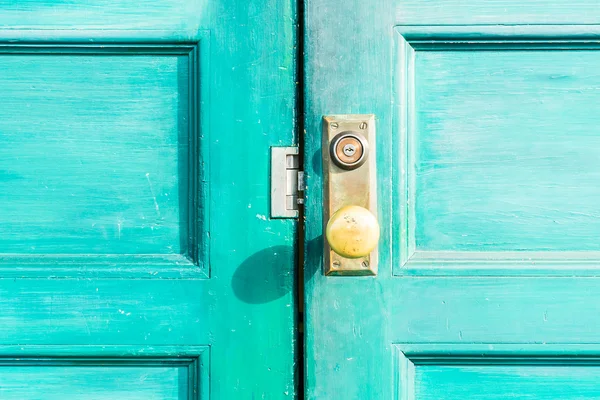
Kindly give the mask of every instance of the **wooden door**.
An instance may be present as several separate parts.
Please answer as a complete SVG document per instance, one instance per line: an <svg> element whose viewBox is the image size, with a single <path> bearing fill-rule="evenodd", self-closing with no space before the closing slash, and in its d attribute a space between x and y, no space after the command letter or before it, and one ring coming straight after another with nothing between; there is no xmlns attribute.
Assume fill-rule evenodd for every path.
<svg viewBox="0 0 600 400"><path fill-rule="evenodd" d="M412 0L338 1L305 1L307 207L306 212L306 382L308 399L590 399L600 397L598 382L600 358L600 185L600 40L600 8L596 2L555 0L545 1ZM323 180L321 122L325 114L376 114L378 211L381 234L377 277L332 277L323 275Z"/></svg>
<svg viewBox="0 0 600 400"><path fill-rule="evenodd" d="M63 1L5 1L0 12L0 399L213 399L290 398L295 395L294 362L294 285L295 223L291 220L272 220L269 215L269 146L293 144L294 72L293 2L289 1L163 0L149 2L77 0Z"/></svg>

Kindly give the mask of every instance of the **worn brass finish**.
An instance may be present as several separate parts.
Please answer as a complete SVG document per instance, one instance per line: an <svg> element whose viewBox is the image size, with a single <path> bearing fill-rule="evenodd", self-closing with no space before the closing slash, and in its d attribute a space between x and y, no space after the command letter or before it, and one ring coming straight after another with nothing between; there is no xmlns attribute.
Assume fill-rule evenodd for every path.
<svg viewBox="0 0 600 400"><path fill-rule="evenodd" d="M378 261L377 241L379 237L379 227L377 223L375 128L374 115L340 115L338 116L325 116L323 120L323 150L324 190L324 230L329 241L325 241L325 255L324 274L329 275L377 275ZM359 165L348 169L335 159L359 160ZM347 145L355 146L354 152L350 151Z"/></svg>
<svg viewBox="0 0 600 400"><path fill-rule="evenodd" d="M379 225L376 218L370 211L363 207L351 205L343 207L334 213L329 220L326 229L326 238L332 250L340 256L353 259L368 256L376 247L378 243L380 232Z"/></svg>

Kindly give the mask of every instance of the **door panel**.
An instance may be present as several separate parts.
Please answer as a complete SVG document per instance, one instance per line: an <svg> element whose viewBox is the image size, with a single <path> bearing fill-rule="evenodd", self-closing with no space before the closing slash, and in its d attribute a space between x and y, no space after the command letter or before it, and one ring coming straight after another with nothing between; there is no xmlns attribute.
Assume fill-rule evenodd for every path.
<svg viewBox="0 0 600 400"><path fill-rule="evenodd" d="M1 207L4 211L1 226L6 229L0 232L3 252L25 254L188 254L189 215L198 205L186 204L190 198L188 181L194 182L190 160L198 160L198 154L190 154L190 93L189 48L180 49L183 55L146 54L152 49L113 48L114 55L103 54L107 47L87 47L74 54L51 53L61 48L41 46L35 50L36 55L18 54L18 47L0 57L0 68L6 71L1 78L0 90L9 95L0 114L0 129L5 133L0 157L5 178Z"/></svg>
<svg viewBox="0 0 600 400"><path fill-rule="evenodd" d="M115 274L208 276L208 249L202 238L207 235L209 219L204 165L209 165L208 151L201 152L199 117L200 88L198 84L200 59L209 57L209 53L200 51L200 41L208 48L207 35L200 32L197 44L119 45L82 45L41 44L33 46L6 45L2 48L5 73L0 80L0 88L8 97L0 114L4 145L0 151L5 190L0 198L3 214L0 229L4 265L11 271L12 264L25 265L42 275L56 276L86 264L102 275L106 275L113 264Z"/></svg>
<svg viewBox="0 0 600 400"><path fill-rule="evenodd" d="M599 122L594 109L600 77L595 70L600 54L593 46L566 43L554 44L548 40L523 43L493 40L494 31L486 31L490 39L469 43L457 39L450 41L420 41L414 27L407 41L398 28L399 54L393 71L395 80L410 74L411 84L400 84L399 103L410 111L399 119L401 129L406 131L406 137L392 139L399 145L401 168L406 171L406 185L399 188L400 195L407 194L399 208L407 208L407 246L418 251L595 251L600 248L595 233L600 229L596 206L599 157L596 153L600 139L590 128Z"/></svg>
<svg viewBox="0 0 600 400"><path fill-rule="evenodd" d="M17 358L0 358L2 398L11 399L33 398L54 399L64 398L66 392L71 399L98 399L115 398L148 399L179 399L205 397L209 397L208 348L184 346L178 348L152 348L143 356L122 355L121 357L109 358L101 356L81 358L72 356L92 349L97 353L106 352L107 346L86 348L71 346L67 350L54 346L26 346L28 355L21 348L21 357ZM171 352L178 355L170 357L158 354ZM4 347L4 353L16 350Z"/></svg>
<svg viewBox="0 0 600 400"><path fill-rule="evenodd" d="M51 2L34 0L4 5L0 11L0 90L3 105L0 110L0 398L28 399L53 398L69 393L73 398L106 399L120 398L177 399L285 398L295 395L295 311L294 289L295 221L269 219L269 146L294 144L294 8L292 2L160 1L140 5L122 1L101 2L87 1ZM267 29L263 18L275 21Z"/></svg>
<svg viewBox="0 0 600 400"><path fill-rule="evenodd" d="M599 288L597 178L599 142L597 132L598 43L597 38L600 8L587 2L516 3L381 1L364 5L359 2L306 2L306 100L307 164L306 292L307 398L424 399L533 397L538 398L594 398L599 395L591 383L596 364ZM378 217L381 227L378 277L324 277L323 272L323 196L321 130L322 115L375 113L377 130Z"/></svg>
<svg viewBox="0 0 600 400"><path fill-rule="evenodd" d="M483 358L474 354L478 351L487 352L482 346L471 346L472 355L460 355L449 353L446 348L442 354L433 352L441 350L444 346L418 346L411 348L409 355L398 350L399 385L395 394L401 399L421 398L426 399L453 399L465 397L483 399L527 398L546 399L570 399L593 398L598 396L597 381L597 357L571 357L565 356L551 357L539 351L539 346L519 346L518 350L515 345L503 347L504 351L511 349L516 352L530 351L538 347L537 352L524 357L506 354Z"/></svg>

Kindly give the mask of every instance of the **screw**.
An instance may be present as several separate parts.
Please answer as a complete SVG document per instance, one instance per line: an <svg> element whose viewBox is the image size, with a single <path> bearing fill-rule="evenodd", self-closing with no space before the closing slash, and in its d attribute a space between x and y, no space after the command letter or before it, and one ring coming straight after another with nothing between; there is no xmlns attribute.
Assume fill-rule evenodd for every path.
<svg viewBox="0 0 600 400"><path fill-rule="evenodd" d="M336 129L340 126L339 125L337 122L332 122L330 125L331 128Z"/></svg>
<svg viewBox="0 0 600 400"><path fill-rule="evenodd" d="M351 157L353 156L356 151L356 147L352 144L346 144L343 148L343 152L346 156Z"/></svg>
<svg viewBox="0 0 600 400"><path fill-rule="evenodd" d="M367 129L368 126L366 122L361 122L359 126L359 130L360 129L362 130Z"/></svg>
<svg viewBox="0 0 600 400"><path fill-rule="evenodd" d="M363 268L369 268L369 262L365 260L365 262L364 260L361 264Z"/></svg>
<svg viewBox="0 0 600 400"><path fill-rule="evenodd" d="M335 266L336 268L341 266L341 264L339 260L334 260L332 264L333 264L334 268Z"/></svg>

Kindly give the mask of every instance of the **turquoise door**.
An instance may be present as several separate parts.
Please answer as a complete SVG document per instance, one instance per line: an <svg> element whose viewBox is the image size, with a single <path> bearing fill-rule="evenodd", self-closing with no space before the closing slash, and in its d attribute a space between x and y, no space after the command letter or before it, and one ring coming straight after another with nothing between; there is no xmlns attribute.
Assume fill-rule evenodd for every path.
<svg viewBox="0 0 600 400"><path fill-rule="evenodd" d="M412 0L335 1L314 0L306 2L306 181L308 185L306 207L306 390L308 399L600 399L600 168L600 8L597 2L553 0L546 1ZM323 271L323 177L321 127L324 114L376 114L377 207L380 230L378 276L360 277L324 276Z"/></svg>
<svg viewBox="0 0 600 400"><path fill-rule="evenodd" d="M269 147L293 144L294 72L294 6L291 1L163 0L148 2L79 0L65 1L28 0L3 2L0 14L0 399L279 399L295 397L294 288L295 221L269 218Z"/></svg>

